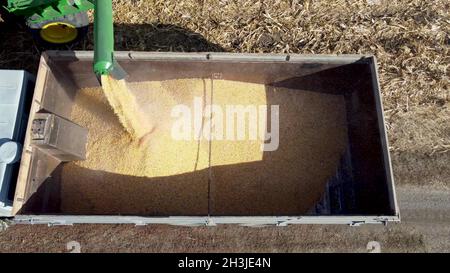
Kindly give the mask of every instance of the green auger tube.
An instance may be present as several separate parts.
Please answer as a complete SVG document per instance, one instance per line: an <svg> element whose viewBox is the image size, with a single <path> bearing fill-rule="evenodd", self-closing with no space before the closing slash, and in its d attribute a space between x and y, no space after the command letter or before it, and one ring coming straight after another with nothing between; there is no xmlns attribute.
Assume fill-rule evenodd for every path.
<svg viewBox="0 0 450 273"><path fill-rule="evenodd" d="M96 0L94 4L94 62L93 69L95 74L99 78L103 75L110 75L117 79L122 79L126 77L126 74L114 59L114 38L113 19L112 0Z"/></svg>

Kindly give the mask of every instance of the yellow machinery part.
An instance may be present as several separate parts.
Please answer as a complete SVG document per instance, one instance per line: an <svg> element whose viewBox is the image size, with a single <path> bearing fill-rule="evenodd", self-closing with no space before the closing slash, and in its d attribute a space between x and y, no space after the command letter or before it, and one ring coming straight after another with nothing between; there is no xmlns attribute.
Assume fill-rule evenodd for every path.
<svg viewBox="0 0 450 273"><path fill-rule="evenodd" d="M70 42L76 39L78 32L77 28L73 25L65 22L52 22L44 25L40 31L40 35L42 39L48 42L52 43L61 44Z"/></svg>

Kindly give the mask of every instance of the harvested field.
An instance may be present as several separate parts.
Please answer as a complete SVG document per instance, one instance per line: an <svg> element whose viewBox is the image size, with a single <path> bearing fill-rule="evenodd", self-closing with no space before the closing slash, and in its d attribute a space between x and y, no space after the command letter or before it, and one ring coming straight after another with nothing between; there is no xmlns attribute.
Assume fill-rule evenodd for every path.
<svg viewBox="0 0 450 273"><path fill-rule="evenodd" d="M289 1L254 1L208 0L199 2L190 0L176 1L115 0L114 4L116 37L116 50L154 51L217 51L240 52L300 53L309 54L374 54L378 59L382 89L385 99L386 110L397 108L405 110L414 105L432 104L441 105L449 100L449 83L448 79L450 15L448 2L444 0L423 1L419 0L369 0L358 0L351 3L342 0L326 1L295 0ZM1 28L2 34L10 38L0 41L0 67L21 67L36 72L39 51L24 29L18 29L3 22ZM93 50L91 32L88 39L73 49ZM9 41L14 41L14 47L8 46Z"/></svg>

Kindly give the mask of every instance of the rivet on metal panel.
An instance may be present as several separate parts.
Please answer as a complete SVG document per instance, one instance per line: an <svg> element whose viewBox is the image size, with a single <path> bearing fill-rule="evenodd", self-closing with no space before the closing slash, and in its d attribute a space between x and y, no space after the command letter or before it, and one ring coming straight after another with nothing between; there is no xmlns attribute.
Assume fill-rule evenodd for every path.
<svg viewBox="0 0 450 273"><path fill-rule="evenodd" d="M32 133L32 138L33 140L37 140L44 139L44 133L45 129L46 119L35 119L34 121L33 119L31 131Z"/></svg>
<svg viewBox="0 0 450 273"><path fill-rule="evenodd" d="M212 76L213 79L222 79L223 76L222 73L218 72L217 73L213 73Z"/></svg>
<svg viewBox="0 0 450 273"><path fill-rule="evenodd" d="M279 221L276 225L276 226L281 227L289 226L288 225L288 221Z"/></svg>
<svg viewBox="0 0 450 273"><path fill-rule="evenodd" d="M206 226L213 226L211 227L216 226L216 223L210 218L208 218L205 223Z"/></svg>
<svg viewBox="0 0 450 273"><path fill-rule="evenodd" d="M358 227L362 225L363 224L365 224L365 221L354 221L349 224L349 225L353 227Z"/></svg>
<svg viewBox="0 0 450 273"><path fill-rule="evenodd" d="M73 223L72 222L62 221L57 221L53 222L49 222L47 225L49 226L47 227L58 226L73 226Z"/></svg>

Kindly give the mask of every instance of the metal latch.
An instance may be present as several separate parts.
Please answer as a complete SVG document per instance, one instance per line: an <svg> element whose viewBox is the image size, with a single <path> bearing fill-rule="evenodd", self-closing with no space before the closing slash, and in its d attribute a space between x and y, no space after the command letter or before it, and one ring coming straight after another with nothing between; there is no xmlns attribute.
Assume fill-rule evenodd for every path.
<svg viewBox="0 0 450 273"><path fill-rule="evenodd" d="M86 147L88 134L88 130L72 122L52 113L36 113L32 122L31 133L31 145L57 158L62 161L85 160L86 158Z"/></svg>

